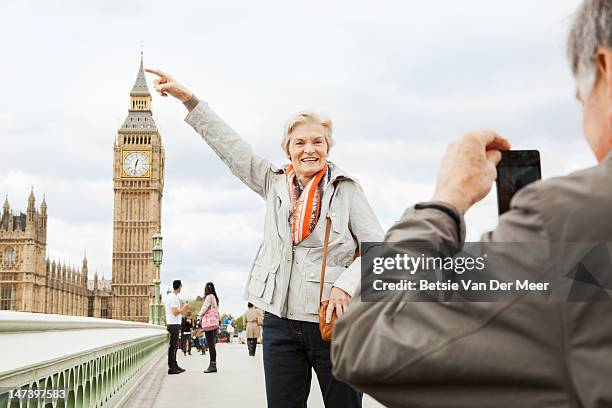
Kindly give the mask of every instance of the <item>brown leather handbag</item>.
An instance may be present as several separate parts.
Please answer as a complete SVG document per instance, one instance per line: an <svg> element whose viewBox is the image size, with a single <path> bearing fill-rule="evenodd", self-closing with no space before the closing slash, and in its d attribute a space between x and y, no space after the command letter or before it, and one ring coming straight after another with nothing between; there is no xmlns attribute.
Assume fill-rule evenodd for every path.
<svg viewBox="0 0 612 408"><path fill-rule="evenodd" d="M332 314L331 322L327 324L326 319L327 308L329 302L328 300L322 301L322 297L324 288L326 263L331 225L331 220L328 216L326 220L326 227L321 269L320 282L320 294L319 298L320 304L318 313L319 315L319 326L321 337L324 341L331 341L333 333L333 327L337 317L335 309Z"/></svg>
<svg viewBox="0 0 612 408"><path fill-rule="evenodd" d="M331 341L333 334L334 325L337 318L336 309L332 313L331 322L327 324L326 319L327 308L329 301L327 300L323 301L322 298L324 288L325 280L326 261L327 261L329 239L331 226L331 220L328 216L326 220L326 226L322 262L320 280L320 294L319 298L320 304L318 312L319 318L319 326L321 337L324 341ZM357 246L354 256L354 259L360 256L359 246Z"/></svg>

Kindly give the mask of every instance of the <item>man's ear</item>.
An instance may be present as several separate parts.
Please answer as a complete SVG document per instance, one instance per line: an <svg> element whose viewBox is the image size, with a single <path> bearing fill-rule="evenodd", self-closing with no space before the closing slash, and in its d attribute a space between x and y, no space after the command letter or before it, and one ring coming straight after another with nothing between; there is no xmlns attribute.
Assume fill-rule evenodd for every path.
<svg viewBox="0 0 612 408"><path fill-rule="evenodd" d="M606 95L612 101L612 49L608 47L603 46L598 49L596 56L596 60L598 75L600 80L602 80Z"/></svg>
<svg viewBox="0 0 612 408"><path fill-rule="evenodd" d="M598 82L601 81L600 87L602 86L603 95L606 99L608 112L607 111L609 128L608 137L608 145L612 148L612 49L608 47L603 46L598 49L596 56L596 60L598 75Z"/></svg>

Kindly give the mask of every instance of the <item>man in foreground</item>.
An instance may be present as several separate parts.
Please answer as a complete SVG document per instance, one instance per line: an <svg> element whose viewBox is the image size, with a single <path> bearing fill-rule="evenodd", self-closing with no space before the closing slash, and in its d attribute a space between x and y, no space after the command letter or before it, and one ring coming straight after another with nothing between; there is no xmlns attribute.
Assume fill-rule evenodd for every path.
<svg viewBox="0 0 612 408"><path fill-rule="evenodd" d="M456 406L579 407L612 406L612 303L365 303L354 301L346 315L337 322L332 348L332 359L336 376L389 406L450 407ZM594 242L612 242L612 0L585 0L578 10L568 39L568 55L577 84L577 96L583 107L583 125L586 138L599 165L567 176L533 184L521 190L513 199L510 211L503 216L495 230L482 236L484 242L532 242L545 247L551 243ZM511 147L505 139L488 130L469 134L450 146L443 161L432 201L408 209L399 222L388 231L385 240L409 247L411 241L448 242L460 248L465 238L464 213L490 191L502 151ZM520 253L510 254L519 262Z"/></svg>

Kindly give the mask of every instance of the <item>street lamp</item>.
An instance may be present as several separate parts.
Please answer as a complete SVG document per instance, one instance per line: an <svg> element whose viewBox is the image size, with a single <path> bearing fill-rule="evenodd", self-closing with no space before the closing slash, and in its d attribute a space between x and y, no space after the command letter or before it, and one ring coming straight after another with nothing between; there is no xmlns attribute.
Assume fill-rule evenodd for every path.
<svg viewBox="0 0 612 408"><path fill-rule="evenodd" d="M162 262L163 255L162 240L163 240L162 236L158 230L152 237L152 241L153 245L152 250L153 262L156 267L160 266ZM159 275L157 277L159 280Z"/></svg>
<svg viewBox="0 0 612 408"><path fill-rule="evenodd" d="M152 258L155 269L153 284L155 285L155 294L150 306L150 314L149 323L160 325L165 325L165 314L161 303L160 290L160 266L162 262L163 255L162 240L162 236L159 229L152 235Z"/></svg>

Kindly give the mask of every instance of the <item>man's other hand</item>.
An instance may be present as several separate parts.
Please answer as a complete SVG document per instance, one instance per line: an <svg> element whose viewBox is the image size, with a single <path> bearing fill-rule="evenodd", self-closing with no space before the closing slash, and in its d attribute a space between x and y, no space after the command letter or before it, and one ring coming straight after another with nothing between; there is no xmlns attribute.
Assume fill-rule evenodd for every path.
<svg viewBox="0 0 612 408"><path fill-rule="evenodd" d="M510 143L504 138L491 131L481 131L467 134L457 141L449 145L442 162L434 195L431 201L440 201L448 203L464 213L474 204L484 198L490 191L493 183L497 177L497 165L501 159L501 151L510 150Z"/></svg>
<svg viewBox="0 0 612 408"><path fill-rule="evenodd" d="M193 95L190 91L178 82L170 75L162 71L148 68L144 70L157 76L158 78L154 80L154 89L162 96L167 96L168 94L178 99L185 104Z"/></svg>

